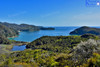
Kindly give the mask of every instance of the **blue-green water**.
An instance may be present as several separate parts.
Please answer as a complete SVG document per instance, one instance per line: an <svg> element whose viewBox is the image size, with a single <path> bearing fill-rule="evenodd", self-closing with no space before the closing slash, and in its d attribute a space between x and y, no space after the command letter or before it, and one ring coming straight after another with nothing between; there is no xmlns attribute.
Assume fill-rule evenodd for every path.
<svg viewBox="0 0 100 67"><path fill-rule="evenodd" d="M79 27L55 27L54 26L55 30L43 30L32 32L20 32L19 36L13 39L17 41L22 41L29 42L33 41L43 36L68 36L70 32ZM12 50L13 51L18 51L21 50L19 51L26 49L25 45L21 45L23 46L14 46Z"/></svg>
<svg viewBox="0 0 100 67"><path fill-rule="evenodd" d="M20 32L20 35L18 37L14 38L14 40L21 41L30 42L37 39L38 38L42 37L43 36L68 36L70 32L77 28L78 27L55 27L55 30L43 30L32 32Z"/></svg>
<svg viewBox="0 0 100 67"><path fill-rule="evenodd" d="M12 51L24 51L22 50L26 49L26 45L22 45L20 46L13 46Z"/></svg>

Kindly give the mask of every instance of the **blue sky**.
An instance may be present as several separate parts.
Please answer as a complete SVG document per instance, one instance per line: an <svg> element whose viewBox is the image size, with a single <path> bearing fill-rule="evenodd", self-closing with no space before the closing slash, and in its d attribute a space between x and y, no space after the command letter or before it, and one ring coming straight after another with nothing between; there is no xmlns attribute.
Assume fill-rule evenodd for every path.
<svg viewBox="0 0 100 67"><path fill-rule="evenodd" d="M20 24L23 23L31 24L39 26L100 26L100 7L96 5L97 6L86 6L86 1L88 0L0 0L0 21L14 23Z"/></svg>

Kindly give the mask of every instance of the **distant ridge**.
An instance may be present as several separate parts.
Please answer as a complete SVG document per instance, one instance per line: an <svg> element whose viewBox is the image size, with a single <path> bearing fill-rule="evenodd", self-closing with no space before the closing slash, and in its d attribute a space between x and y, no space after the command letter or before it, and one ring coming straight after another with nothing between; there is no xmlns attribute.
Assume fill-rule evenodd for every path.
<svg viewBox="0 0 100 67"><path fill-rule="evenodd" d="M40 26L31 25L27 24L20 24L20 25L12 23L2 22L0 22L0 24L4 25L10 28L12 28L19 31L33 31L46 30L54 30L54 28L48 27L48 28Z"/></svg>
<svg viewBox="0 0 100 67"><path fill-rule="evenodd" d="M40 29L38 27L34 25L23 24L17 25L19 24L13 24L5 22L3 23L4 22L0 22L0 24L4 25L10 28L12 28L18 31L38 31Z"/></svg>
<svg viewBox="0 0 100 67"><path fill-rule="evenodd" d="M94 28L86 26L81 26L83 27L78 28L71 32L69 33L72 35L78 35L89 34L100 35L100 29L98 28Z"/></svg>
<svg viewBox="0 0 100 67"><path fill-rule="evenodd" d="M20 31L33 31L46 30L54 30L54 28L47 28L40 26L31 25L25 24L20 24L20 25L12 23L2 22L0 22L0 44L6 44L10 43L10 40L8 40L8 37L13 37L18 36Z"/></svg>

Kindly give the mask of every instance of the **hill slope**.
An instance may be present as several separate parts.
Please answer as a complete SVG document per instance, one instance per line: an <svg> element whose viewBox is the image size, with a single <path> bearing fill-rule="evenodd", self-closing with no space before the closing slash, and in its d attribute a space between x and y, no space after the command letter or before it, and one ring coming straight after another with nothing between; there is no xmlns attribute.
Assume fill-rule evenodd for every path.
<svg viewBox="0 0 100 67"><path fill-rule="evenodd" d="M18 31L11 28L9 28L1 24L0 25L0 36L9 37L15 36L19 34L20 33L16 32Z"/></svg>
<svg viewBox="0 0 100 67"><path fill-rule="evenodd" d="M4 54L0 55L0 67L21 67L19 66L24 67L100 67L100 41L99 37L94 35L85 34L81 36L58 36L53 37L45 36L36 40L31 43L30 43L28 47L33 48L33 50L29 49L27 49L23 51L18 51L7 54ZM67 53L63 53L64 51L68 51ZM72 49L68 50L66 49L70 48ZM70 46L68 45L72 45L72 46L71 48ZM72 44L77 44L75 45ZM46 45L48 46L45 46ZM62 48L64 49L61 49Z"/></svg>
<svg viewBox="0 0 100 67"><path fill-rule="evenodd" d="M46 30L54 30L54 28L48 27L48 28L40 26L31 25L27 24L19 24L21 25L10 23L4 22L0 22L0 24L4 25L10 28L12 28L18 31L33 31Z"/></svg>
<svg viewBox="0 0 100 67"><path fill-rule="evenodd" d="M15 30L11 28L9 28L1 24L0 25L0 44L7 44L11 42L6 38L9 37L15 36L19 34L18 31Z"/></svg>
<svg viewBox="0 0 100 67"><path fill-rule="evenodd" d="M84 26L82 27L81 27L77 29L73 30L75 31L70 32L71 35L81 35L89 33L91 34L100 35L100 29L98 28L93 28L85 26Z"/></svg>
<svg viewBox="0 0 100 67"><path fill-rule="evenodd" d="M38 27L34 25L23 24L17 25L19 24L13 24L5 22L4 23L0 22L0 24L4 25L10 28L12 28L18 31L38 31L40 29Z"/></svg>
<svg viewBox="0 0 100 67"><path fill-rule="evenodd" d="M33 25L23 24L17 25L19 24L13 24L5 22L3 23L4 22L0 22L0 36L1 40L0 38L0 45L2 43L6 43L4 42L8 43L10 41L6 38L8 37L11 37L19 35L19 31L33 31L46 30L55 30L52 28L46 28L38 26Z"/></svg>
<svg viewBox="0 0 100 67"><path fill-rule="evenodd" d="M47 51L61 52L66 52L71 49L75 46L77 46L75 45L81 42L81 41L85 41L89 39L90 38L94 39L98 39L98 37L94 35L94 36L90 34L84 34L86 35L78 36L45 36L38 39L30 43L25 47L27 48L38 49L49 50ZM86 36L88 37L85 37Z"/></svg>

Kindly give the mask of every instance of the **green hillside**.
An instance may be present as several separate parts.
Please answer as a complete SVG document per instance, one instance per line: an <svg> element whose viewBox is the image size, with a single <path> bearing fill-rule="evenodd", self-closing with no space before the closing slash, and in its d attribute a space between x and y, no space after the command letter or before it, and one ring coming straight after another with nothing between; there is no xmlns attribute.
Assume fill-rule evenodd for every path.
<svg viewBox="0 0 100 67"><path fill-rule="evenodd" d="M45 36L34 41L27 45L27 48L33 48L31 49L27 49L23 51L20 51L9 53L4 54L0 55L0 66L3 67L100 67L100 41L99 37L94 35L89 34L85 34L81 36L59 36L55 37ZM86 36L88 37L85 37Z"/></svg>
<svg viewBox="0 0 100 67"><path fill-rule="evenodd" d="M82 27L81 27L77 29L73 30L75 31L70 32L71 35L81 35L89 33L90 34L100 35L100 29L99 28L95 28L84 26Z"/></svg>
<svg viewBox="0 0 100 67"><path fill-rule="evenodd" d="M0 25L0 34L1 36L10 37L18 35L18 34L17 30L15 30L11 28L9 28L1 24Z"/></svg>
<svg viewBox="0 0 100 67"><path fill-rule="evenodd" d="M94 39L98 39L100 38L96 36L91 34L84 34L86 35L78 36L45 36L38 39L30 43L26 46L26 48L37 49L41 49L55 52L68 52L68 50L72 49L72 48L82 41L85 41L91 38ZM86 36L86 37L85 38L85 36Z"/></svg>
<svg viewBox="0 0 100 67"><path fill-rule="evenodd" d="M1 22L0 24L4 25L10 28L13 28L14 30L21 31L38 31L40 29L38 27L34 25L22 24L18 25L18 24L9 23L5 22Z"/></svg>
<svg viewBox="0 0 100 67"><path fill-rule="evenodd" d="M48 27L37 26L33 25L25 24L19 24L21 25L10 23L4 22L0 22L0 24L4 25L10 28L13 28L14 30L21 31L33 31L46 30L54 30L54 28Z"/></svg>
<svg viewBox="0 0 100 67"><path fill-rule="evenodd" d="M11 28L9 28L1 24L0 25L0 44L3 44L1 43L6 44L10 43L10 42L7 38L7 37L11 37L15 36L19 34L18 31L15 30Z"/></svg>

